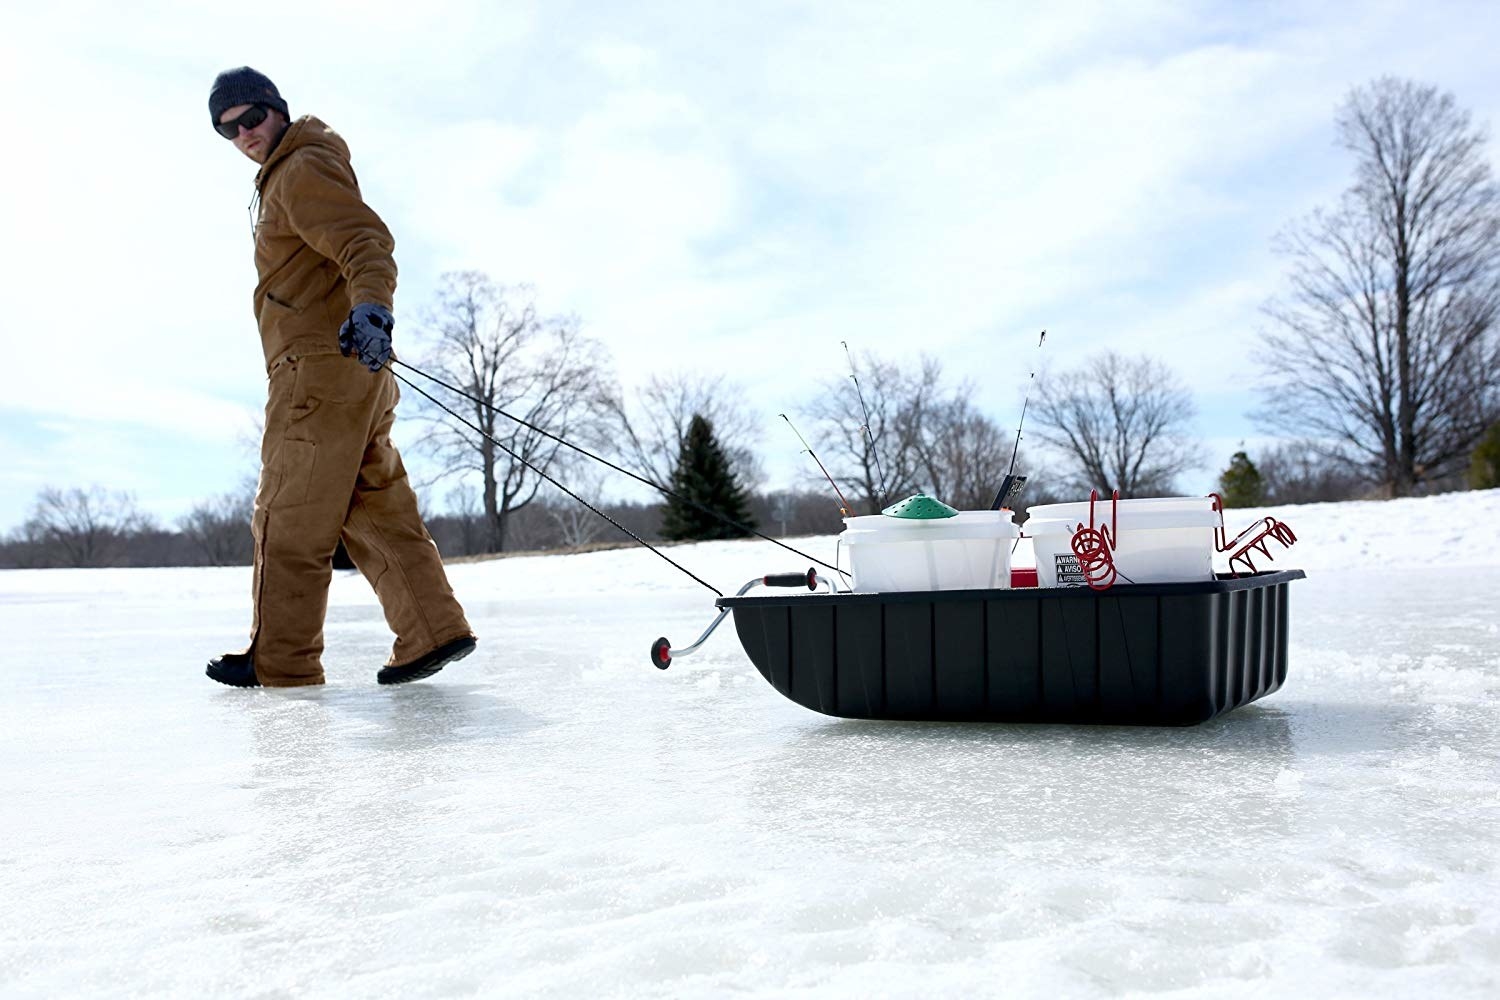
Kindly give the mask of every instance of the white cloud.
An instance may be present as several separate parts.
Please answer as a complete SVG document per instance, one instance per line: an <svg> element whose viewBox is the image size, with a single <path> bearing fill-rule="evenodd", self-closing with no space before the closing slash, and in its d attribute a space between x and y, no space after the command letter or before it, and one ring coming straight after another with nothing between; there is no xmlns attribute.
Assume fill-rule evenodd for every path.
<svg viewBox="0 0 1500 1000"><path fill-rule="evenodd" d="M658 65L656 53L643 45L608 38L590 41L580 48L584 58L596 65L615 81L627 84L635 82Z"/></svg>
<svg viewBox="0 0 1500 1000"><path fill-rule="evenodd" d="M0 132L8 138L7 183L0 190L0 306L11 381L0 412L107 424L121 435L211 450L234 438L264 391L260 352L248 305L253 279L245 204L253 168L206 128L206 90L216 70L247 62L273 74L297 113L317 112L348 137L366 194L395 230L402 275L397 338L411 335L441 270L478 267L502 281L535 283L547 309L575 313L612 348L627 382L664 367L734 372L770 417L844 369L840 340L887 355L932 351L982 385L1002 423L1014 417L1037 328L1049 327L1048 361L1067 366L1102 345L1155 353L1176 365L1202 395L1236 391L1263 300L1280 280L1269 234L1341 188L1348 168L1332 145L1331 111L1350 86L1389 71L1450 87L1482 121L1500 112L1493 45L1499 13L1470 5L1392 3L1368 6L1357 20L1334 8L1087 4L1060 10L976 3L925 9L902 5L554 7L473 3L270 3L255 16L296 29L247 35L243 13L172 4L35 7L9 13L0 49ZM60 481L93 481L87 461L50 456ZM150 467L120 467L123 488L153 483ZM1205 435L1244 436L1246 427L1209 426ZM6 493L25 487L7 471Z"/></svg>

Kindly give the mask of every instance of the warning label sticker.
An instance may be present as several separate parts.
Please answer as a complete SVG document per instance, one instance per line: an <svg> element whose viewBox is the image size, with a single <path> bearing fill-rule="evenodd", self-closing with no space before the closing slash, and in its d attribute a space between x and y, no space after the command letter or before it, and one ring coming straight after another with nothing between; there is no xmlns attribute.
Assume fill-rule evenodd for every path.
<svg viewBox="0 0 1500 1000"><path fill-rule="evenodd" d="M1055 555L1056 585L1060 587L1086 585L1086 581L1077 556L1071 553Z"/></svg>

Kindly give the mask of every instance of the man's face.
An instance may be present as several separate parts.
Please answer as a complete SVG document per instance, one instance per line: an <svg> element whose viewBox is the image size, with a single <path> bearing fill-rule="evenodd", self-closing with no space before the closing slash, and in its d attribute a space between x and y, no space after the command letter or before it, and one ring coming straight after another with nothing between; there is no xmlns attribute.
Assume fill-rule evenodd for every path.
<svg viewBox="0 0 1500 1000"><path fill-rule="evenodd" d="M237 136L232 140L237 149L256 163L264 163L272 149L274 141L286 124L284 117L276 110L268 109L265 119L253 129L247 129L243 125L239 127ZM233 121L250 109L254 105L244 104L229 108L220 117L221 124Z"/></svg>

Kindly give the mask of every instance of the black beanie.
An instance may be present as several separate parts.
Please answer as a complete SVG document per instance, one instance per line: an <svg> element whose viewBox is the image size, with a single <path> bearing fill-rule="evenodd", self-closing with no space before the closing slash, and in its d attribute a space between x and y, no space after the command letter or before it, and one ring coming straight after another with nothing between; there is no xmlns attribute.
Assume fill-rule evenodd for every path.
<svg viewBox="0 0 1500 1000"><path fill-rule="evenodd" d="M223 113L229 109L238 105L261 104L278 110L290 120L288 107L273 82L263 74L247 66L222 71L216 78L212 86L209 98L209 108L213 124L217 125Z"/></svg>

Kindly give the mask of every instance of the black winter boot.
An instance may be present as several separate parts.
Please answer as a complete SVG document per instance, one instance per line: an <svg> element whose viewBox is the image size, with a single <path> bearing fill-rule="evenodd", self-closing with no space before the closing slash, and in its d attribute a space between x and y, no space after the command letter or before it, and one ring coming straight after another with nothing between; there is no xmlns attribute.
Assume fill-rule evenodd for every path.
<svg viewBox="0 0 1500 1000"><path fill-rule="evenodd" d="M260 685L255 673L252 653L227 653L208 661L206 672L207 677L223 684L239 687L255 687Z"/></svg>
<svg viewBox="0 0 1500 1000"><path fill-rule="evenodd" d="M466 636L452 640L409 664L382 668L377 675L378 684L386 685L404 683L427 677L438 672L447 664L458 660L470 654L476 647L477 639Z"/></svg>

